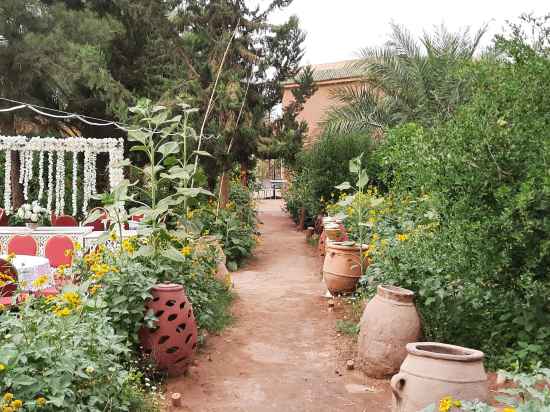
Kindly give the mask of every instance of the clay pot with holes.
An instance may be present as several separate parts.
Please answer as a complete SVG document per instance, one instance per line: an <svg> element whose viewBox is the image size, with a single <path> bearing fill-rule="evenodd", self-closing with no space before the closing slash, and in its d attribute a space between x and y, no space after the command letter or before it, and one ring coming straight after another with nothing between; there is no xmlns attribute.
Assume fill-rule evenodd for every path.
<svg viewBox="0 0 550 412"><path fill-rule="evenodd" d="M400 366L407 355L406 344L418 341L421 337L421 322L414 303L414 293L409 290L395 286L385 285L378 285L377 293L367 304L361 318L358 342L358 355L361 367L368 376L378 378L383 378L394 374L399 371Z"/></svg>
<svg viewBox="0 0 550 412"><path fill-rule="evenodd" d="M145 309L152 311L158 319L154 328L142 327L139 333L140 340L144 353L150 356L158 369L165 372L170 376L178 376L185 372L192 360L192 356L197 345L198 330L192 307L186 296L183 286L177 284L163 283L152 287L152 299L146 302Z"/></svg>
<svg viewBox="0 0 550 412"><path fill-rule="evenodd" d="M328 241L326 245L326 251L323 266L323 277L328 290L332 295L350 293L354 291L362 274L361 261L361 250L365 251L366 247L360 248L359 245L346 245L341 243Z"/></svg>
<svg viewBox="0 0 550 412"><path fill-rule="evenodd" d="M393 412L416 412L422 410L432 404L438 404L442 398L450 396L454 399L474 401L473 400L487 401L488 395L487 378L483 364L484 353L477 350L447 344L431 342L416 342L407 344L407 356L401 366L399 373L393 376L390 383L393 394Z"/></svg>

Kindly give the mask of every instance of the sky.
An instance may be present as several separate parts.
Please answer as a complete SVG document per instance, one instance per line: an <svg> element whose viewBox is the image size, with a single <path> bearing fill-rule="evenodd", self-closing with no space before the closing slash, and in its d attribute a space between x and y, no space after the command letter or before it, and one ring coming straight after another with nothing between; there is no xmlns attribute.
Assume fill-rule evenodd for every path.
<svg viewBox="0 0 550 412"><path fill-rule="evenodd" d="M325 63L356 58L360 48L382 45L387 38L390 30L390 21L406 26L416 36L421 35L424 30L428 31L432 28L443 23L453 31L470 26L473 33L485 23L489 23L489 31L484 41L488 45L495 33L502 32L507 20L514 20L523 13L533 13L538 16L550 13L550 0L396 0L294 0L293 4L283 11L273 15L272 22L280 23L293 14L300 18L302 28L307 32L303 64L312 64ZM250 4L267 4L270 0L249 0Z"/></svg>

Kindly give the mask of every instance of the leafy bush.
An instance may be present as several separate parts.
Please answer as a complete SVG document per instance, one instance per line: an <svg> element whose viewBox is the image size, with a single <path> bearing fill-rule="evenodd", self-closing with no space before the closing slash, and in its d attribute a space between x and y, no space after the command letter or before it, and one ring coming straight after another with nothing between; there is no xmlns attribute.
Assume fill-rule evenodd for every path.
<svg viewBox="0 0 550 412"><path fill-rule="evenodd" d="M314 217L324 209L324 203L338 197L334 187L344 181L350 181L354 179L347 167L349 161L363 152L367 155L363 158L363 165L368 167L371 175L377 175L372 168L376 163L369 162L372 144L370 136L366 134L353 134L355 135L325 136L312 147L303 151L298 158L297 166L289 189L285 196L287 210L297 219L299 209L305 207L309 218Z"/></svg>
<svg viewBox="0 0 550 412"><path fill-rule="evenodd" d="M550 151L550 120L546 112L550 102L550 59L517 40L498 44L508 54L506 62L480 64L473 68L477 82L471 101L459 109L452 119L429 130L410 124L392 130L379 153L379 158L385 169L385 177L394 197L394 210L381 224L410 231L398 247L374 255L369 275L379 281L394 282L417 291L428 338L479 348L486 352L491 365L509 365L517 360L525 368L532 367L537 361L550 359L550 279L548 270L550 263L550 181L547 156ZM429 200L430 208L419 207L423 198ZM429 219L427 231L423 219Z"/></svg>
<svg viewBox="0 0 550 412"><path fill-rule="evenodd" d="M108 313L98 300L88 295L86 289L73 288L56 297L44 300L31 298L18 306L18 312L3 311L0 315L0 334L2 338L0 349L0 388L3 401L10 399L10 407L17 407L12 403L18 400L23 409L29 411L41 410L94 411L142 411L156 409L147 399L140 385L138 372L127 369L123 364L130 354L124 334L118 334L112 326Z"/></svg>
<svg viewBox="0 0 550 412"><path fill-rule="evenodd" d="M203 234L213 235L219 238L228 261L228 268L235 271L241 263L252 254L252 251L257 242L256 231L256 214L254 201L250 189L243 187L239 182L231 181L229 201L225 209L218 209L216 203L212 202L199 209L194 212L194 220L201 226Z"/></svg>

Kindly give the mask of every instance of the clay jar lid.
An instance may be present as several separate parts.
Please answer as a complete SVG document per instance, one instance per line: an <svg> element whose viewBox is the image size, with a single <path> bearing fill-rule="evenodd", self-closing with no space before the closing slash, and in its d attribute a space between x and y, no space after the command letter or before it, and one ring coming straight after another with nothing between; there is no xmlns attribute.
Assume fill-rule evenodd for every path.
<svg viewBox="0 0 550 412"><path fill-rule="evenodd" d="M407 352L412 355L436 359L465 362L475 362L483 360L484 356L484 353L478 350L447 344L435 342L415 342L406 344Z"/></svg>
<svg viewBox="0 0 550 412"><path fill-rule="evenodd" d="M389 300L403 304L413 304L414 298L414 292L410 290L396 286L390 285L378 285L377 290L377 295L385 299Z"/></svg>
<svg viewBox="0 0 550 412"><path fill-rule="evenodd" d="M182 285L166 282L164 283L158 284L152 287L152 290L158 292L175 292L183 290L183 286Z"/></svg>

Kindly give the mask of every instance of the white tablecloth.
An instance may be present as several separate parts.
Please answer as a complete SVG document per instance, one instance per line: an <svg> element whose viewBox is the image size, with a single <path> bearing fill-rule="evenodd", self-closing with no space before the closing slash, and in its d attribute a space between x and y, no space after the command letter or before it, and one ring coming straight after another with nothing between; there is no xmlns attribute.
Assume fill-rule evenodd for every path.
<svg viewBox="0 0 550 412"><path fill-rule="evenodd" d="M18 273L18 279L19 283L23 282L24 287L23 289L30 291L35 291L54 286L54 274L47 258L38 256L16 255L11 262L17 271ZM46 284L40 287L35 287L32 283L33 281L43 275L47 275L49 280ZM2 256L3 259L7 259L7 256Z"/></svg>

